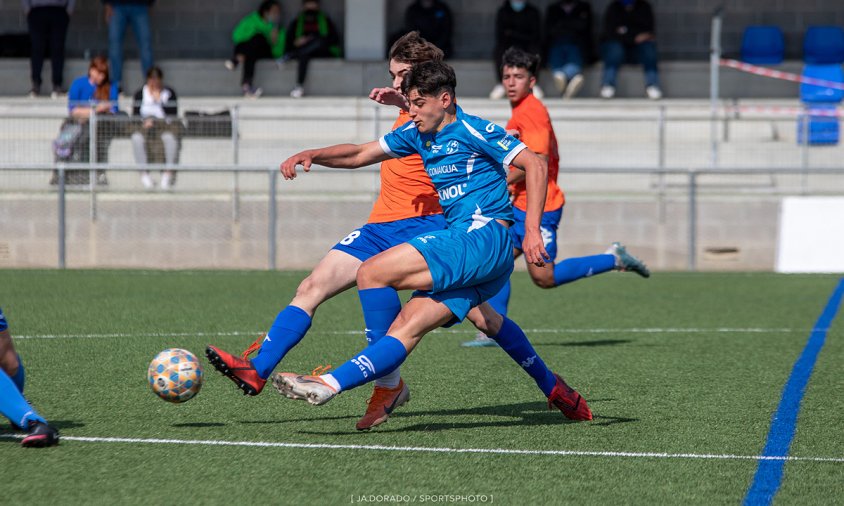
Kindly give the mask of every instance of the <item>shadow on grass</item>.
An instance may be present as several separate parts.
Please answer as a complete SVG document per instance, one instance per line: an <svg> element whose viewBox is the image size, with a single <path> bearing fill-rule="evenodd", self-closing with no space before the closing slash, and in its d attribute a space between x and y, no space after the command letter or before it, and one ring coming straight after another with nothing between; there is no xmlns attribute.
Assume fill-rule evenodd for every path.
<svg viewBox="0 0 844 506"><path fill-rule="evenodd" d="M632 342L632 340L624 339L605 339L601 340L581 341L546 342L536 342L532 344L535 346L553 346L576 347L588 347L611 346L630 343Z"/></svg>
<svg viewBox="0 0 844 506"><path fill-rule="evenodd" d="M557 410L549 411L544 403L525 402L522 403L441 410L413 411L398 411L390 416L395 420L409 421L418 417L469 417L473 416L490 417L509 417L509 420L445 421L418 423L393 429L377 428L377 432L393 433L416 432L425 432L495 427L511 427L554 426L578 423L567 419ZM357 419L358 415L348 416L319 417L269 421L243 421L240 423L291 423ZM592 422L588 422L590 426L607 426L640 421L635 418L620 417L596 414ZM301 434L324 435L352 435L361 433L350 428L350 431L332 431L328 432L312 431L296 431ZM614 399L594 399L589 402L595 404Z"/></svg>
<svg viewBox="0 0 844 506"><path fill-rule="evenodd" d="M223 427L227 424L220 422L188 422L184 423L178 423L172 424L172 427L181 428L196 428L219 427Z"/></svg>

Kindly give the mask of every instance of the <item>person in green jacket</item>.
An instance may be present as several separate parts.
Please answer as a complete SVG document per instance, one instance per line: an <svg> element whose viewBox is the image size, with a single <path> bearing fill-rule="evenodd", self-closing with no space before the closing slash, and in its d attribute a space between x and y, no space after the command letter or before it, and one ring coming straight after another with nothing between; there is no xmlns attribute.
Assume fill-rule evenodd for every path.
<svg viewBox="0 0 844 506"><path fill-rule="evenodd" d="M243 63L243 69L241 82L244 97L257 98L262 94L262 89L255 87L253 83L256 60L268 58L279 59L284 55L286 40L284 32L280 27L282 9L278 1L274 0L263 0L257 9L241 19L234 29L232 35L232 39L234 43L234 58L225 61L225 66L230 70L235 70L239 64Z"/></svg>
<svg viewBox="0 0 844 506"><path fill-rule="evenodd" d="M339 43L339 35L333 23L320 9L319 0L303 0L303 9L290 23L287 30L287 46L291 50L280 60L298 59L296 87L289 94L296 99L304 96L304 84L310 59L325 57L341 57L342 53Z"/></svg>

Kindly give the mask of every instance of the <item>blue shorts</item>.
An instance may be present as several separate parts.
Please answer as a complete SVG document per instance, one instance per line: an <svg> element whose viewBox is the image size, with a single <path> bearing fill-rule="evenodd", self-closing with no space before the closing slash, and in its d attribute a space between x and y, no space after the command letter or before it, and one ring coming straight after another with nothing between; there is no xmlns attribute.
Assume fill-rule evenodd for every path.
<svg viewBox="0 0 844 506"><path fill-rule="evenodd" d="M413 238L431 231L446 229L447 224L442 214L431 215L381 223L369 223L353 231L343 239L336 244L332 248L346 253L364 261L390 248L409 241Z"/></svg>
<svg viewBox="0 0 844 506"><path fill-rule="evenodd" d="M446 305L455 317L447 326L463 321L470 309L489 299L500 291L507 281L514 268L513 247L507 228L493 220L480 228L467 232L468 225L427 233L413 239L408 243L421 253L427 264L433 280L433 288L429 291L416 291L413 296L426 296Z"/></svg>
<svg viewBox="0 0 844 506"><path fill-rule="evenodd" d="M543 213L540 224L540 230L545 248L550 257L551 263L555 260L557 253L557 229L562 217L563 207L556 210ZM526 212L513 206L515 221L509 230L513 242L516 248L520 250L524 239L525 231L525 222Z"/></svg>
<svg viewBox="0 0 844 506"><path fill-rule="evenodd" d="M8 324L3 313L1 307L0 309L0 331L4 331L4 330L8 329Z"/></svg>

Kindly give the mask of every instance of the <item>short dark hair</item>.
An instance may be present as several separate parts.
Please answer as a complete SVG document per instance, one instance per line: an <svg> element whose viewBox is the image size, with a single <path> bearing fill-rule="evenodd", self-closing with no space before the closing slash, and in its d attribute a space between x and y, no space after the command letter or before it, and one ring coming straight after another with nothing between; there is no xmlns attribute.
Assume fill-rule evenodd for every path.
<svg viewBox="0 0 844 506"><path fill-rule="evenodd" d="M258 8L258 12L262 17L266 13L270 11L272 7L276 6L282 8L279 2L275 0L265 0L261 2Z"/></svg>
<svg viewBox="0 0 844 506"><path fill-rule="evenodd" d="M408 64L414 64L429 61L443 61L444 55L442 50L422 37L419 31L411 31L399 38L391 47L389 53L389 59Z"/></svg>
<svg viewBox="0 0 844 506"><path fill-rule="evenodd" d="M528 52L516 47L509 47L503 54L501 68L508 67L524 68L529 71L532 76L537 76L538 69L540 62L540 56L536 54Z"/></svg>
<svg viewBox="0 0 844 506"><path fill-rule="evenodd" d="M441 61L430 61L414 64L402 83L402 92L408 96L410 89L416 89L419 94L425 96L436 96L445 91L449 93L454 98L457 83L455 73L453 68L447 64Z"/></svg>
<svg viewBox="0 0 844 506"><path fill-rule="evenodd" d="M163 72L160 67L156 66L153 66L147 71L146 76L147 79L152 78L156 78L160 80L163 80L163 76L164 76Z"/></svg>

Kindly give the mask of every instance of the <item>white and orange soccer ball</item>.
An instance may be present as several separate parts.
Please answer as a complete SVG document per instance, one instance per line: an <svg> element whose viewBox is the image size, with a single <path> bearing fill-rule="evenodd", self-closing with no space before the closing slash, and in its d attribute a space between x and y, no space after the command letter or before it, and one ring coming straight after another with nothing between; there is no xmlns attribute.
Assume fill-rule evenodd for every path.
<svg viewBox="0 0 844 506"><path fill-rule="evenodd" d="M151 362L148 369L148 380L152 391L162 399L169 402L180 403L190 400L199 392L203 382L203 371L201 365L196 356L187 350L176 348L162 350Z"/></svg>

